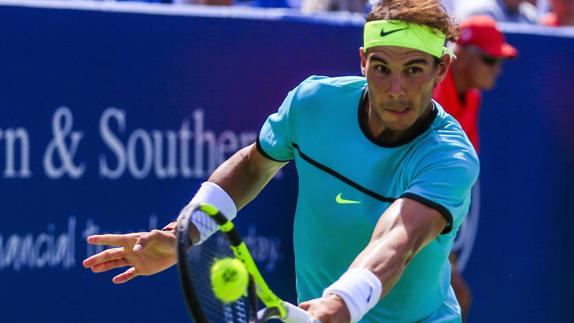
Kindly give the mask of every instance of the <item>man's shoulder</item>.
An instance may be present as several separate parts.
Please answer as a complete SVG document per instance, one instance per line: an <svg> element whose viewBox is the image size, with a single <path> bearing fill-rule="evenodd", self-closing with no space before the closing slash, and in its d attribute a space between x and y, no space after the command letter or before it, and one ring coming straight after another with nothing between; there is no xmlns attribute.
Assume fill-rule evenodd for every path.
<svg viewBox="0 0 574 323"><path fill-rule="evenodd" d="M439 142L445 141L449 143L457 143L464 146L465 145L472 146L462 127L459 122L442 107L439 103L435 101L435 106L438 110L436 119L432 126L433 130L432 134L434 139Z"/></svg>
<svg viewBox="0 0 574 323"><path fill-rule="evenodd" d="M410 161L412 168L408 168L415 174L433 174L435 169L439 171L437 174L441 174L447 170L450 175L456 177L452 180L474 182L480 171L480 164L478 156L475 150L467 137L451 124L449 124L442 128L435 129L418 144L413 151Z"/></svg>
<svg viewBox="0 0 574 323"><path fill-rule="evenodd" d="M314 105L318 103L322 103L330 105L344 100L345 97L349 98L354 97L360 94L365 86L366 83L365 78L355 76L333 77L318 76L314 75L305 80L294 90L293 99L297 105Z"/></svg>
<svg viewBox="0 0 574 323"><path fill-rule="evenodd" d="M460 125L452 116L445 112L441 106L437 104L436 106L438 110L436 118L431 127L430 131L423 137L415 151L419 155L434 156L433 160L439 160L443 158L450 158L450 157L474 164L478 164L478 159L476 151Z"/></svg>
<svg viewBox="0 0 574 323"><path fill-rule="evenodd" d="M316 91L326 89L359 89L363 88L366 83L365 77L356 76L352 76L330 77L324 76L312 75L302 82L299 86L300 90L307 91Z"/></svg>

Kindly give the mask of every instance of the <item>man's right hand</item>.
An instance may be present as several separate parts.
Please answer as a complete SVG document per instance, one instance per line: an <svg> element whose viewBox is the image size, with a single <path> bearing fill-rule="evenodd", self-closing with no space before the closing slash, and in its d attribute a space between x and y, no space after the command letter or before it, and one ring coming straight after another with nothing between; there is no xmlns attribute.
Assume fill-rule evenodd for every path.
<svg viewBox="0 0 574 323"><path fill-rule="evenodd" d="M92 235L87 238L88 243L95 245L105 245L115 247L103 251L84 260L82 265L86 268L90 268L95 273L105 272L112 269L129 266L130 268L113 278L113 283L118 284L124 283L140 275L146 276L155 274L164 270L175 264L177 260L175 231L168 231L154 230L150 232L145 232L122 234Z"/></svg>

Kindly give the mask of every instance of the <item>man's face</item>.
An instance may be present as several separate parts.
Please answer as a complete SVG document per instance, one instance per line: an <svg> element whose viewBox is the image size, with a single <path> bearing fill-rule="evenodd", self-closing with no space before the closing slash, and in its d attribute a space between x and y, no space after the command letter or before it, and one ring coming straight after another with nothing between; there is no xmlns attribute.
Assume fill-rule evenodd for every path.
<svg viewBox="0 0 574 323"><path fill-rule="evenodd" d="M466 46L463 51L464 58L460 58L465 60L465 64L467 76L470 81L470 86L478 89L485 90L493 88L497 78L501 71L502 59L489 56L477 47L471 46Z"/></svg>
<svg viewBox="0 0 574 323"><path fill-rule="evenodd" d="M405 130L409 128L429 109L434 86L443 79L448 62L436 66L434 58L429 54L416 50L401 47L389 46L381 46L368 49L366 55L361 49L361 57L362 71L367 80L369 97L370 109L376 116L382 127L394 130Z"/></svg>

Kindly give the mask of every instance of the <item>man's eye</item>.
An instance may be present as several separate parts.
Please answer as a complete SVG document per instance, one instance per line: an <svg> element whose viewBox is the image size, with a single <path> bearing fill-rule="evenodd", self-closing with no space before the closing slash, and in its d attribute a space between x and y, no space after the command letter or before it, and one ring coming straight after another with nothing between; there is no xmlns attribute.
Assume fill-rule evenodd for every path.
<svg viewBox="0 0 574 323"><path fill-rule="evenodd" d="M390 71L386 66L382 65L377 65L376 67L375 65L375 70L378 72L385 74L388 74Z"/></svg>
<svg viewBox="0 0 574 323"><path fill-rule="evenodd" d="M410 67L405 70L405 72L409 75L414 75L422 72L422 69L419 67Z"/></svg>

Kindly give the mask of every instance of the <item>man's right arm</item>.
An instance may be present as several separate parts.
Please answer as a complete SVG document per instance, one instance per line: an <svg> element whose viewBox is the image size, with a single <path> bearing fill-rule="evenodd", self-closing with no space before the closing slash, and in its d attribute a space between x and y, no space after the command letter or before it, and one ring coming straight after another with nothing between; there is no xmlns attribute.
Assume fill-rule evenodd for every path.
<svg viewBox="0 0 574 323"><path fill-rule="evenodd" d="M269 159L259 152L255 143L240 150L216 169L213 174L209 177L208 181L216 184L226 191L234 201L238 211L256 197L280 168L287 164L287 162L279 162Z"/></svg>
<svg viewBox="0 0 574 323"><path fill-rule="evenodd" d="M265 157L258 149L255 143L240 150L223 163L213 172L207 181L215 184L225 192L232 200L236 210L240 210L253 199L254 199L281 167L287 164L287 162L278 162ZM200 233L194 226L190 226L190 237L195 244L200 240ZM177 220L168 224L164 229L175 230L177 224Z"/></svg>
<svg viewBox="0 0 574 323"><path fill-rule="evenodd" d="M84 260L83 265L95 272L104 272L116 268L129 267L126 271L113 278L114 283L123 283L141 275L152 275L171 267L176 261L176 247L175 228L176 222L172 222L162 230L154 230L148 232L114 235L97 235L88 237L88 242L97 245L105 245L115 247L103 251ZM255 143L242 149L236 153L216 169L213 174L209 177L208 181L216 184L226 192L234 202L237 209L241 209L259 193L280 168L287 163L270 160L258 151ZM191 232L193 241L199 240L199 235L196 230Z"/></svg>

